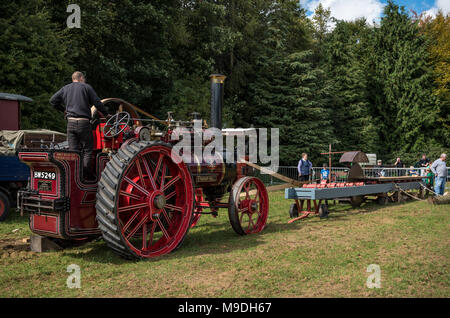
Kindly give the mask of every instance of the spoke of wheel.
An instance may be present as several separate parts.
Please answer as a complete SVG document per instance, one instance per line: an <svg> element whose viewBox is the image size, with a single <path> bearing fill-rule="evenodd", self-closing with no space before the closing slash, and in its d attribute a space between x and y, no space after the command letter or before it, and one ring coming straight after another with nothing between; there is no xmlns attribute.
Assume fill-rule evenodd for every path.
<svg viewBox="0 0 450 318"><path fill-rule="evenodd" d="M135 164L138 171L139 176L141 183L141 184L144 188L146 185L145 180L143 176L142 169L140 163L140 158L138 157Z"/></svg>
<svg viewBox="0 0 450 318"><path fill-rule="evenodd" d="M171 225L172 227L172 222L170 218L169 217L169 216L164 208L162 209L162 213L165 217L168 223L169 228Z"/></svg>
<svg viewBox="0 0 450 318"><path fill-rule="evenodd" d="M146 160L145 161L145 157L144 156L142 161L144 165L144 168L146 172L148 177L149 177L150 183L153 189L154 190L158 189L156 187L155 181L150 169Z"/></svg>
<svg viewBox="0 0 450 318"><path fill-rule="evenodd" d="M127 236L127 240L129 240L129 238L133 236L142 225L147 221L148 217L148 215L145 216L145 217L141 219L141 220L133 229Z"/></svg>
<svg viewBox="0 0 450 318"><path fill-rule="evenodd" d="M240 220L239 221L242 226L242 221L244 214L245 213L241 213Z"/></svg>
<svg viewBox="0 0 450 318"><path fill-rule="evenodd" d="M244 188L246 193L246 199L250 199L249 189L250 183L249 183L245 185L244 184Z"/></svg>
<svg viewBox="0 0 450 318"><path fill-rule="evenodd" d="M140 204L130 205L118 208L118 213L120 213L126 211L130 211L136 209L144 208L148 206L148 203L138 203Z"/></svg>
<svg viewBox="0 0 450 318"><path fill-rule="evenodd" d="M156 227L157 223L155 222L153 222L150 234L149 243L147 247L150 247L152 245L153 241L154 234Z"/></svg>
<svg viewBox="0 0 450 318"><path fill-rule="evenodd" d="M252 215L251 214L247 215L249 216L249 223L247 229L248 231L250 228L250 224L252 224L253 225L252 230L255 226L252 219Z"/></svg>
<svg viewBox="0 0 450 318"><path fill-rule="evenodd" d="M181 178L179 174L175 177L173 177L166 185L165 183L164 187L160 190L164 192L166 190L172 185L176 182Z"/></svg>
<svg viewBox="0 0 450 318"><path fill-rule="evenodd" d="M172 198L172 197L176 195L176 191L174 191L172 192L165 197L166 201L167 201Z"/></svg>
<svg viewBox="0 0 450 318"><path fill-rule="evenodd" d="M128 228L140 213L140 210L136 211L135 213L127 222L127 223L123 226L122 231L124 234Z"/></svg>
<svg viewBox="0 0 450 318"><path fill-rule="evenodd" d="M120 195L126 196L136 200L142 200L142 197L139 196L135 194L126 192L122 190L120 191Z"/></svg>
<svg viewBox="0 0 450 318"><path fill-rule="evenodd" d="M240 210L242 213L247 211L250 209L247 207L243 208L240 209Z"/></svg>
<svg viewBox="0 0 450 318"><path fill-rule="evenodd" d="M170 239L170 237L168 233L160 219L157 219L158 224L160 227L161 231L162 231L164 236L168 239Z"/></svg>
<svg viewBox="0 0 450 318"><path fill-rule="evenodd" d="M150 194L148 191L139 185L137 184L126 176L124 178L125 182L126 181L147 196L151 195Z"/></svg>
<svg viewBox="0 0 450 318"><path fill-rule="evenodd" d="M166 168L167 168L166 164L163 163L162 168L161 179L160 183L160 187L161 191L165 191L163 190L162 189L164 188L166 172Z"/></svg>
<svg viewBox="0 0 450 318"><path fill-rule="evenodd" d="M259 204L258 209L256 209L256 214L257 212L258 216L261 216L261 211L260 213L259 209L261 205L260 206Z"/></svg>
<svg viewBox="0 0 450 318"><path fill-rule="evenodd" d="M256 190L255 199L253 200L258 201L259 191L259 190L257 187Z"/></svg>
<svg viewBox="0 0 450 318"><path fill-rule="evenodd" d="M124 120L125 118L128 122L128 115L124 115L119 121L118 119L118 123L120 123L124 122Z"/></svg>
<svg viewBox="0 0 450 318"><path fill-rule="evenodd" d="M158 160L154 173L153 177L156 181L157 176L159 172L159 170L161 166L163 158L163 154L160 154Z"/></svg>
<svg viewBox="0 0 450 318"><path fill-rule="evenodd" d="M114 128L114 126L110 126L112 127L106 132L108 133L105 133L105 137L106 135L107 137L111 135L110 133L111 133Z"/></svg>
<svg viewBox="0 0 450 318"><path fill-rule="evenodd" d="M166 204L166 208L170 210L173 210L179 212L183 212L183 208L181 207L176 206L171 204Z"/></svg>
<svg viewBox="0 0 450 318"><path fill-rule="evenodd" d="M147 224L144 224L143 226L143 230L142 245L142 249L145 249L147 245Z"/></svg>

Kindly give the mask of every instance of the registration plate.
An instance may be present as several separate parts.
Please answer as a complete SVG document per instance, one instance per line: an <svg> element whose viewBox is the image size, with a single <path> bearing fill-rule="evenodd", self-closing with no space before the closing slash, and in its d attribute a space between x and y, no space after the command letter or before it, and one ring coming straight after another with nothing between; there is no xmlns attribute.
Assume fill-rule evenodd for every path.
<svg viewBox="0 0 450 318"><path fill-rule="evenodd" d="M35 179L52 180L56 180L56 174L55 172L41 171L34 171L34 177Z"/></svg>

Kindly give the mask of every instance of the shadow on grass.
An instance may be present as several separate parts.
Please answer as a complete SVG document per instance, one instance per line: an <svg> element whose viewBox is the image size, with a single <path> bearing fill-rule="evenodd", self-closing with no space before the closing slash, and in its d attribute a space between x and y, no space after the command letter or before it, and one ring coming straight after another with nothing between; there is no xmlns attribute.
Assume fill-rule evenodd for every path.
<svg viewBox="0 0 450 318"><path fill-rule="evenodd" d="M203 222L193 229L189 231L180 247L171 253L163 256L145 260L149 262L158 262L162 260L167 261L171 260L203 255L209 255L226 254L238 250L246 250L254 248L266 242L267 236L271 234L301 229L303 226L307 226L306 220L321 220L315 216L297 222L293 224L288 224L289 217L284 218L278 215L273 219L269 219L265 229L261 233L245 236L237 235L231 228L229 222ZM88 262L119 265L139 262L139 260L127 260L115 254L100 237L97 240L78 247L68 248L61 252L65 256L82 259ZM330 213L327 221L340 220L351 221L351 216L361 214L367 214L391 206L400 205L392 202L388 205L379 205L373 202L369 202L364 204L360 209L354 209L349 205L330 205Z"/></svg>
<svg viewBox="0 0 450 318"><path fill-rule="evenodd" d="M266 227L261 233L245 236L241 236L235 233L228 222L210 222L201 223L189 231L181 245L176 250L169 254L158 257L144 260L148 262L157 262L164 260L180 259L195 256L225 254L238 250L246 250L254 248L264 243L268 235L275 233L297 230L308 225L303 220L292 224L288 224L288 215L286 219L278 217L274 220L268 220ZM64 254L71 257L84 259L84 260L98 263L117 264L128 264L132 262L139 262L139 260L127 260L115 254L106 244L103 240L99 239L98 241L89 243L80 247L71 249L65 249ZM354 209L349 205L330 205L331 210L328 220L349 220L352 215L371 213L386 207L375 203L367 203L358 209ZM315 219L315 217L311 217L308 219Z"/></svg>
<svg viewBox="0 0 450 318"><path fill-rule="evenodd" d="M267 235L268 234L286 231L293 229L292 225L285 223L276 223L270 222L261 233L243 236L236 234L231 228L228 223L205 223L200 225L192 231L188 232L183 242L179 247L169 254L145 260L148 262L158 262L162 260L180 259L195 256L222 254L226 254L238 250L245 250L254 248L264 243ZM98 263L119 264L134 262L138 262L141 260L127 260L115 254L106 244L102 239L87 244L77 248L64 249L64 255L89 261Z"/></svg>
<svg viewBox="0 0 450 318"><path fill-rule="evenodd" d="M399 206L406 204L414 201L407 201L402 203L389 203L385 205L381 205L374 202L368 202L364 203L361 207L357 208L353 208L349 205L343 205L342 208L335 210L333 205L329 205L330 213L327 220L342 220L346 221L351 220L351 217L355 215L372 213L384 208ZM339 204L335 205L339 207Z"/></svg>
<svg viewBox="0 0 450 318"><path fill-rule="evenodd" d="M15 226L19 226L28 225L29 218L28 214L24 214L22 217L19 212L18 213L15 209L11 209L9 214L5 220L1 222L0 223L3 226L10 225Z"/></svg>

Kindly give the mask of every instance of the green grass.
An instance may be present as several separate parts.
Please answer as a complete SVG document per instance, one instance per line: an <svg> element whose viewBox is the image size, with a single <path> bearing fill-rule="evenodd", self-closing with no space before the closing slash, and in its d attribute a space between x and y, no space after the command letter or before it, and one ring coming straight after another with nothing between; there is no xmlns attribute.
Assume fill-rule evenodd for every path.
<svg viewBox="0 0 450 318"><path fill-rule="evenodd" d="M218 219L203 215L196 228L192 229L180 249L166 256L144 261L127 261L113 254L102 240L62 251L37 254L26 251L27 245L21 241L30 235L27 219L15 213L5 222L0 224L0 297L450 297L449 265L450 247L448 236L450 228L450 205L433 206L424 201L383 206L368 204L357 210L352 209L347 205L330 206L331 212L329 219L322 220L314 216L288 225L288 209L292 201L284 199L283 192L270 193L270 210L267 227L262 233L243 237L235 234L228 221L226 210L221 210ZM381 289L370 289L366 287L367 274L366 269L369 264L378 264L381 268ZM67 268L71 263L81 266L81 289L66 288Z"/></svg>

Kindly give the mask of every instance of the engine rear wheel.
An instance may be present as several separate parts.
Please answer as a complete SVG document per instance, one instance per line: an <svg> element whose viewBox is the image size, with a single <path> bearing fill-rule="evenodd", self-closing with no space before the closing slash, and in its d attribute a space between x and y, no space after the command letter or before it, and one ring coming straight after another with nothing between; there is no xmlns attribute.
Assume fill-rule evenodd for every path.
<svg viewBox="0 0 450 318"><path fill-rule="evenodd" d="M244 235L261 232L265 227L267 219L269 207L269 203L267 191L262 181L254 177L244 177L236 181L232 188L229 198L229 203L228 212L231 225L235 232L241 235Z"/></svg>
<svg viewBox="0 0 450 318"><path fill-rule="evenodd" d="M8 196L0 190L0 222L5 221L8 215L9 215L10 209L10 202Z"/></svg>
<svg viewBox="0 0 450 318"><path fill-rule="evenodd" d="M180 157L172 157L171 145L158 141L151 142L143 141L124 144L112 158L103 171L98 187L97 198L97 218L104 240L117 254L127 258L149 258L167 254L181 245L189 229L193 215L194 201L193 181L189 169L182 161Z"/></svg>

